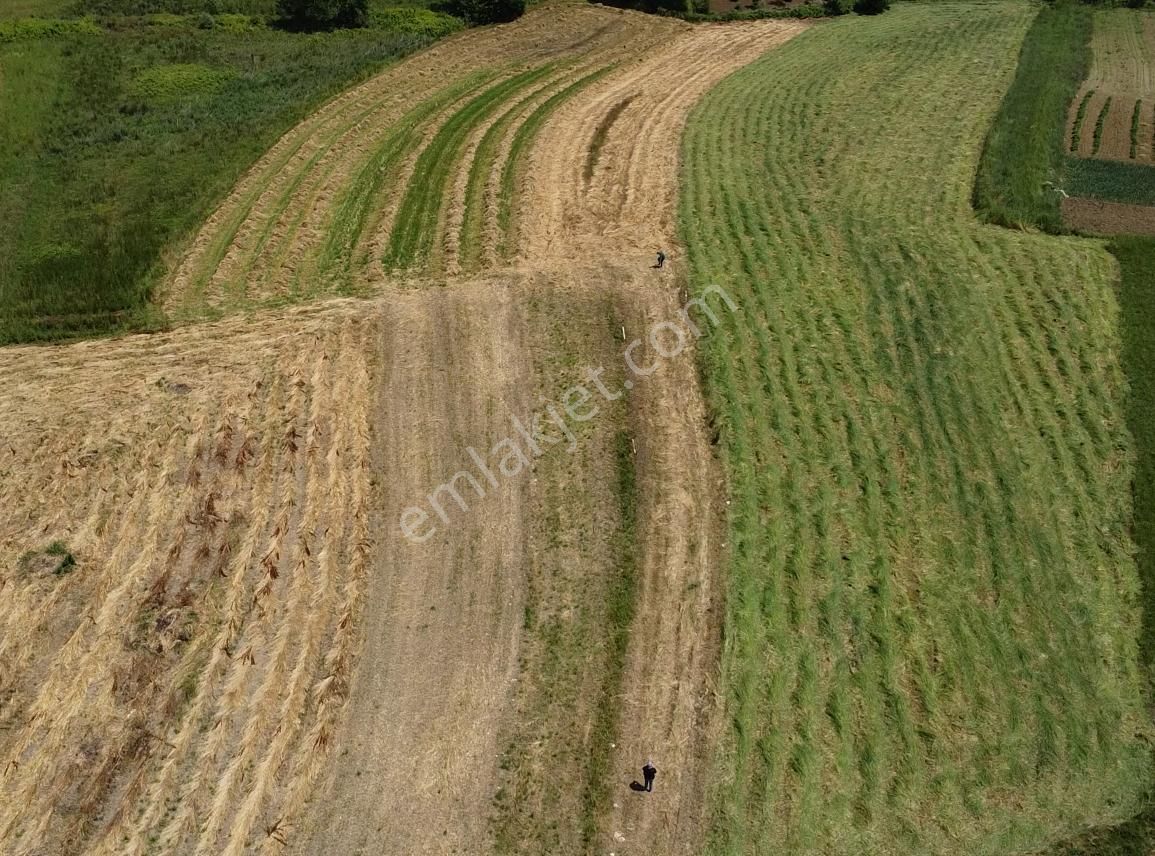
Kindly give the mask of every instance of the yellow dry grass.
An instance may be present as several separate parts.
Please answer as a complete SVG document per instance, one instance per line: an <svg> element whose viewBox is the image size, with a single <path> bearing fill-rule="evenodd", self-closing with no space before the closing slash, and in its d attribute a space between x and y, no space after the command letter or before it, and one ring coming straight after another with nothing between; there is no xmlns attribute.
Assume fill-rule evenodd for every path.
<svg viewBox="0 0 1155 856"><path fill-rule="evenodd" d="M0 848L6 853L144 853L153 847L214 854L240 852L299 808L318 769L314 759L328 741L345 687L368 552L370 343L374 337L374 316L353 303L155 335L48 349L17 348L0 351L0 373L14 381L0 390L0 425L5 461L0 491L0 678L5 703L0 710ZM61 540L75 556L76 567L64 575L37 573L21 556Z"/></svg>

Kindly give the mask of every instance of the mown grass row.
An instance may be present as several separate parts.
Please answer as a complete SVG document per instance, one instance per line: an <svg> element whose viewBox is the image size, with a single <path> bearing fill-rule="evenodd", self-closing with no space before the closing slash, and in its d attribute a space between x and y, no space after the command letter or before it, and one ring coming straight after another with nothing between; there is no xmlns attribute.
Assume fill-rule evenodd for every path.
<svg viewBox="0 0 1155 856"><path fill-rule="evenodd" d="M1072 129L1070 145L1070 152L1077 153L1080 145L1082 129L1085 119L1089 103L1095 94L1095 90L1089 90L1082 99L1078 108Z"/></svg>
<svg viewBox="0 0 1155 856"><path fill-rule="evenodd" d="M1137 99L1133 110L1130 133L1130 144L1129 157L1133 160L1137 158L1140 144L1139 140L1142 108L1142 99Z"/></svg>
<svg viewBox="0 0 1155 856"><path fill-rule="evenodd" d="M477 146L471 166L466 191L465 209L459 243L459 262L465 270L475 269L480 263L487 210L486 189L490 177L496 170L499 147L512 124L539 95L535 93L517 103L489 128ZM613 66L607 66L580 77L544 99L526 118L525 123L514 131L506 161L502 165L502 177L497 200L500 237L499 242L503 247L510 244L511 214L516 175L524 168L524 156L545 119L566 100L611 70Z"/></svg>
<svg viewBox="0 0 1155 856"><path fill-rule="evenodd" d="M1103 105L1100 111L1094 127L1092 145L1092 155L1097 155L1101 147L1102 138L1106 122L1109 116L1113 100L1113 96L1108 96Z"/></svg>
<svg viewBox="0 0 1155 856"><path fill-rule="evenodd" d="M500 237L498 251L500 256L507 259L513 254L516 238L513 216L516 207L517 181L523 169L530 146L547 119L566 100L610 71L615 66L609 66L590 73L575 81L540 104L519 127L513 136L507 158L503 166L500 180L497 217L497 226Z"/></svg>
<svg viewBox="0 0 1155 856"><path fill-rule="evenodd" d="M712 853L1013 852L1043 847L1082 825L1124 818L1136 809L1150 773L1137 647L1136 572L1128 536L1130 474L1110 258L1094 244L996 230L974 224L968 199L981 141L1006 86L1033 11L1018 4L900 6L881 18L840 21L812 30L722 83L691 117L684 152L682 219L696 289L721 284L739 304L735 322L705 343L704 366L730 480L730 559L723 678L730 730L717 762ZM1062 126L1033 140L1062 154ZM1070 97L1052 99L1064 116Z"/></svg>
<svg viewBox="0 0 1155 856"><path fill-rule="evenodd" d="M494 71L485 71L472 75L423 102L398 121L348 188L337 208L318 262L321 279L327 280L335 274L347 283L354 267L368 262L367 258L356 259L355 252L362 238L371 215L382 206L384 192L395 186L396 171L402 159L418 145L421 128L433 117L452 103L492 81Z"/></svg>
<svg viewBox="0 0 1155 856"><path fill-rule="evenodd" d="M398 212L384 261L388 268L397 269L411 268L429 259L438 231L438 226L447 185L469 135L502 105L522 91L546 78L554 69L554 64L550 63L517 74L493 86L472 100L448 120L418 158L414 173Z"/></svg>

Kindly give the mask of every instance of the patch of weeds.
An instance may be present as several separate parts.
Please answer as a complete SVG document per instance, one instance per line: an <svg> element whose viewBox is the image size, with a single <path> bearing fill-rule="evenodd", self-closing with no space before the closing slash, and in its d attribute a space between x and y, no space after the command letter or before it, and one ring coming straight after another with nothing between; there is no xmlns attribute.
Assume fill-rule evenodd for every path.
<svg viewBox="0 0 1155 856"><path fill-rule="evenodd" d="M1095 90L1089 90L1084 96L1077 111L1072 131L1070 143L1070 151L1073 153L1077 152L1081 137L1081 132L1090 100L1095 95Z"/></svg>
<svg viewBox="0 0 1155 856"><path fill-rule="evenodd" d="M1110 95L1105 102L1101 110L1097 119L1094 131L1092 150L1093 155L1098 154L1101 146L1102 138L1106 120L1109 115L1113 99Z"/></svg>

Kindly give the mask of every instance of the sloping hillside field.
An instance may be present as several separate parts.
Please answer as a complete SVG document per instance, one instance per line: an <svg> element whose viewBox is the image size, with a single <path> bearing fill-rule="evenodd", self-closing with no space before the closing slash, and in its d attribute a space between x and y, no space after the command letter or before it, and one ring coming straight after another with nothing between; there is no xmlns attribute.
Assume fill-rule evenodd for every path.
<svg viewBox="0 0 1155 856"><path fill-rule="evenodd" d="M968 202L981 141L1010 78L1032 6L1000 2L901 4L885 15L816 23L770 20L703 26L584 4L543 4L513 24L463 31L332 100L271 147L185 247L174 248L158 307L174 322L166 333L0 352L0 853L351 856L355 854L1015 854L1133 813L1150 781L1149 720L1141 699L1129 500L1131 442L1124 425L1113 263L1100 244L979 227ZM653 794L630 788L648 757L660 770Z"/></svg>
<svg viewBox="0 0 1155 856"><path fill-rule="evenodd" d="M1011 853L1042 847L1068 830L1133 814L1150 771L1137 659L1136 573L1127 536L1131 461L1124 421L1113 263L1100 244L1005 231L976 224L968 201L983 135L1006 87L1032 10L1021 4L899 6L885 16L824 24L734 75L708 94L690 120L684 152L681 216L696 289L719 283L741 306L733 325L706 346L707 378L731 483L730 540L723 678L729 728L714 768L713 853Z"/></svg>

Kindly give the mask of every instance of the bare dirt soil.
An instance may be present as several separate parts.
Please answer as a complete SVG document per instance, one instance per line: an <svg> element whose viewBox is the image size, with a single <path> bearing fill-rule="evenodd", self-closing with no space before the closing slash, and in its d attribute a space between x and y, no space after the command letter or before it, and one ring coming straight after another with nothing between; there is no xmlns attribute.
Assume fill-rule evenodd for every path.
<svg viewBox="0 0 1155 856"><path fill-rule="evenodd" d="M1063 221L1067 226L1089 234L1108 235L1116 234L1155 235L1155 207L1111 202L1086 198L1071 197L1062 201Z"/></svg>

